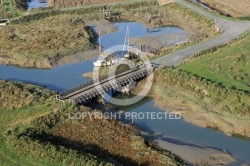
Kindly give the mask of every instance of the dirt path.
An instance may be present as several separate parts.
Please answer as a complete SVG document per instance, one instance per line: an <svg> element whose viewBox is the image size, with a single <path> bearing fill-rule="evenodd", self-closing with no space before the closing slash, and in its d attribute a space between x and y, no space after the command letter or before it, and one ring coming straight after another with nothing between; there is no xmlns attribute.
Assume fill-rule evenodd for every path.
<svg viewBox="0 0 250 166"><path fill-rule="evenodd" d="M188 47L184 49L164 56L156 59L151 62L158 64L162 66L172 66L172 65L176 66L183 62L188 58L200 52L200 51L208 49L212 47L228 43L250 29L250 22L248 21L239 21L235 20L235 21L223 19L206 12L198 7L192 4L187 2L184 0L177 0L175 1L186 7L204 16L209 19L213 20L217 23L218 27L222 33L220 36L211 39L200 43L193 46Z"/></svg>

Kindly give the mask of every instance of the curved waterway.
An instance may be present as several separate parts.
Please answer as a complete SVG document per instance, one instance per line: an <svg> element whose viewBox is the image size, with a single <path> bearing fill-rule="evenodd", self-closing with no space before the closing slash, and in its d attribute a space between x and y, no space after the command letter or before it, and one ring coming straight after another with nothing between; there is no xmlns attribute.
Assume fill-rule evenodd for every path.
<svg viewBox="0 0 250 166"><path fill-rule="evenodd" d="M179 143L193 143L202 144L214 148L226 150L236 157L237 162L234 162L233 165L238 165L250 163L250 141L234 137L230 137L220 132L210 129L205 129L186 122L182 119L177 120L161 119L156 120L152 119L148 119L135 119L134 123L142 129L155 133L168 140L178 140ZM57 91L61 91L86 82L89 79L82 76L82 74L93 70L93 59L80 62L62 65L51 69L39 69L21 68L13 66L8 66L0 65L0 79L9 80L14 80L41 85ZM134 22L125 22L121 23L113 23L120 29L116 32L111 34L106 34L101 36L101 43L105 49L115 45L123 44L127 27L129 27L130 33L130 37L143 37L150 36L152 37L161 36L168 33L184 33L183 29L176 27L166 27L156 31L150 31L142 24ZM154 101L150 101L143 104L136 108L132 109L132 112L163 112L163 110L155 106Z"/></svg>
<svg viewBox="0 0 250 166"><path fill-rule="evenodd" d="M82 76L82 74L89 72L93 70L93 61L96 59L90 59L81 62L61 65L52 69L40 69L22 68L11 66L0 65L0 79L18 81L31 83L40 85L58 91L62 91L70 88L84 83L89 80L89 79ZM131 38L136 37L155 37L160 36L166 34L173 34L173 33L177 34L184 33L183 29L176 27L165 27L153 32L148 29L142 24L134 22L122 22L118 23L113 24L119 28L115 33L102 35L101 38L101 44L104 50L116 45L123 45L126 33L127 27L129 27L129 35Z"/></svg>
<svg viewBox="0 0 250 166"><path fill-rule="evenodd" d="M154 138L157 139L161 139L172 142L173 141L179 145L195 145L195 143L205 145L211 148L219 149L228 151L235 156L237 161L230 164L237 166L245 164L250 163L250 140L246 140L234 137L230 137L226 135L221 132L211 129L207 128L203 128L186 122L182 119L149 119L145 117L144 119L134 119L134 123L142 129L151 132L155 133L156 135L160 135L160 138ZM149 101L149 102L138 107L132 110L132 112L138 112L136 113L143 112L166 112L155 105L154 101Z"/></svg>

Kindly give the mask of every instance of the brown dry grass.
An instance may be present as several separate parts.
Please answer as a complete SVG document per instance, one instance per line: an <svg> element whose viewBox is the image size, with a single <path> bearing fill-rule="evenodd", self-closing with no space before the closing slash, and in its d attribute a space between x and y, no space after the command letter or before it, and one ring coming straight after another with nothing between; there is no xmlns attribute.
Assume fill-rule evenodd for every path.
<svg viewBox="0 0 250 166"><path fill-rule="evenodd" d="M74 7L86 5L91 4L107 3L114 2L121 2L125 0L49 0L49 2L50 6L59 7Z"/></svg>
<svg viewBox="0 0 250 166"><path fill-rule="evenodd" d="M61 57L67 55L92 49L91 38L91 34L89 34L85 26L82 16L77 15L63 14L64 15L53 16L43 19L36 21L25 23L15 24L11 24L7 26L1 28L0 35L0 55L6 55L13 58L18 59L28 58L37 59L41 59L48 58L48 59Z"/></svg>
<svg viewBox="0 0 250 166"><path fill-rule="evenodd" d="M201 0L201 2L205 3L219 11L227 15L229 15L236 18L239 17L249 16L250 14L250 0Z"/></svg>
<svg viewBox="0 0 250 166"><path fill-rule="evenodd" d="M139 136L139 132L132 126L125 126L114 120L97 119L85 118L85 119L77 122L75 121L67 122L61 125L54 129L53 136L57 138L64 138L67 145L74 146L77 148L84 149L93 154L99 156L106 156L106 158L111 156L116 160L123 165L154 165L161 166L166 165L170 166L173 165L177 165L174 161L167 156L163 155L147 146L144 142L145 141L143 137Z"/></svg>

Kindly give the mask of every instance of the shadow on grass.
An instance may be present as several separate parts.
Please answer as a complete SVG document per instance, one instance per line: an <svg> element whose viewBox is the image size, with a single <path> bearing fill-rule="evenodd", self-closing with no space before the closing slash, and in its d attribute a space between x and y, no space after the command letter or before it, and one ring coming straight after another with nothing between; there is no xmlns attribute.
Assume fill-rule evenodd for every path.
<svg viewBox="0 0 250 166"><path fill-rule="evenodd" d="M79 154L90 153L96 156L101 160L110 162L116 165L120 165L139 166L137 165L144 166L148 166L151 164L148 162L139 163L130 158L122 156L118 154L114 154L100 147L99 145L95 144L86 144L83 142L72 140L60 136L56 136L49 134L45 132L41 132L43 133L35 134L34 134L31 136L30 137L35 140L35 139L40 141L43 143L50 143L56 146L62 146L68 149L76 150Z"/></svg>

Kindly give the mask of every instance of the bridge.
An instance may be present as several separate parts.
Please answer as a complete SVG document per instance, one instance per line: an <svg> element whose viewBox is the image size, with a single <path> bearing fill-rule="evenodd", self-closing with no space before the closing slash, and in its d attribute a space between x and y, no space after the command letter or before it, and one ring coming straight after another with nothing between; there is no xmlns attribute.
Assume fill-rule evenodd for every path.
<svg viewBox="0 0 250 166"><path fill-rule="evenodd" d="M63 102L67 102L75 104L83 103L91 99L98 97L104 98L104 96L107 92L112 90L116 90L121 87L128 85L134 81L137 81L148 76L149 75L158 67L156 64L147 64L149 65L144 64L143 66L132 68L134 69L124 70L119 72L113 75L107 75L100 77L96 80L92 80L86 83L62 92L56 95L55 100L58 100Z"/></svg>

